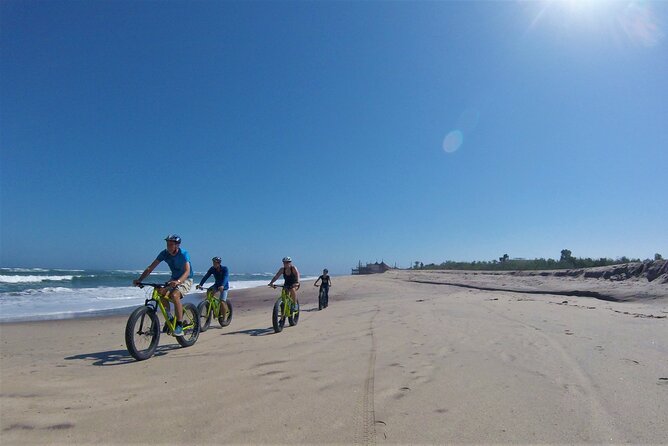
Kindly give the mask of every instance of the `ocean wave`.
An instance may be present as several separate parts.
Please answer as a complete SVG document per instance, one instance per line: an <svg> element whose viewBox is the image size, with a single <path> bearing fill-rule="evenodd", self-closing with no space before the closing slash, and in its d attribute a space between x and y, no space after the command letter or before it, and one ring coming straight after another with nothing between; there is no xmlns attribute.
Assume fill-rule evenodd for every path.
<svg viewBox="0 0 668 446"><path fill-rule="evenodd" d="M50 281L71 281L75 277L83 277L81 276L75 276L71 275L61 276L50 276L24 275L26 276L18 275L14 275L10 276L4 275L0 275L0 283L36 283Z"/></svg>
<svg viewBox="0 0 668 446"><path fill-rule="evenodd" d="M48 269L38 268L0 268L0 271L5 272L15 272L22 273L41 272L46 272L50 271Z"/></svg>
<svg viewBox="0 0 668 446"><path fill-rule="evenodd" d="M76 289L65 287L43 287L45 288L33 289L32 288L14 292L6 293L7 295L18 296L25 296L45 294L62 293L71 293L77 291Z"/></svg>
<svg viewBox="0 0 668 446"><path fill-rule="evenodd" d="M0 275L0 322L10 321L76 317L83 317L101 312L116 311L131 311L131 308L144 304L145 299L150 298L153 289L149 287L142 289L130 285L131 280L109 280L113 275L103 271L95 271L100 274L88 281L88 276L54 276L30 274L26 275ZM258 275L253 278L258 280L242 280L253 276L251 274L230 279L230 289L235 290L266 286L269 280ZM202 292L193 289L183 300L197 304L202 298ZM9 276L14 280L24 280L19 283L3 283ZM45 282L59 279L68 279L58 282ZM303 282L310 279L307 277L302 277ZM208 285L214 284L212 279ZM156 283L161 280L156 278Z"/></svg>

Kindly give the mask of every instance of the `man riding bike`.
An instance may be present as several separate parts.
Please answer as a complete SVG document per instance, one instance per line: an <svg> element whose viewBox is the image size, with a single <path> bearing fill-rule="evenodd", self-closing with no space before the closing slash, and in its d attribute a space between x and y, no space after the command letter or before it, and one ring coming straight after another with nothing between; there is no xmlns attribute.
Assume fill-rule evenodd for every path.
<svg viewBox="0 0 668 446"><path fill-rule="evenodd" d="M199 290L203 289L203 285L212 274L216 280L213 286L209 287L209 290L214 290L214 294L219 300L222 306L223 311L221 314L226 314L229 310L227 304L227 300L229 285L229 270L227 266L222 266L222 258L215 256L217 257L212 258L212 265L196 287Z"/></svg>
<svg viewBox="0 0 668 446"><path fill-rule="evenodd" d="M171 272L171 278L166 287L160 288L158 291L162 297L161 301L169 313L170 301L174 303L176 318L176 327L173 334L176 336L183 336L182 322L183 314L183 307L180 299L190 291L193 281L193 274L190 259L188 252L180 247L181 239L177 234L170 234L165 239L167 248L159 253L155 260L146 268L139 278L133 281L133 285L138 286L163 260L167 263Z"/></svg>

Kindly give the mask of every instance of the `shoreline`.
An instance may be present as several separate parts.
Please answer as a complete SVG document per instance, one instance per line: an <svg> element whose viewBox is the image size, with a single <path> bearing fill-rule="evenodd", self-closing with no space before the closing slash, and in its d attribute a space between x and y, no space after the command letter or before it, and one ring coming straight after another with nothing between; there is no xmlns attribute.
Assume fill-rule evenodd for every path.
<svg viewBox="0 0 668 446"><path fill-rule="evenodd" d="M142 302L120 307L104 309L93 309L82 311L76 311L20 316L6 316L0 315L0 325L25 322L40 321L53 321L79 319L94 318L121 315L128 315L136 308L141 305ZM266 282L249 287L235 288L230 288L230 296L234 297L237 295L243 296L247 294L246 290L254 290L266 287ZM194 284L193 289L181 300L184 302L190 302L196 305L203 299L204 291L194 291ZM306 284L315 281L317 277L307 276L301 281ZM134 290L134 287L126 287L129 288ZM277 281L281 284L282 280ZM123 290L123 287L118 288ZM145 300L142 297L141 301Z"/></svg>

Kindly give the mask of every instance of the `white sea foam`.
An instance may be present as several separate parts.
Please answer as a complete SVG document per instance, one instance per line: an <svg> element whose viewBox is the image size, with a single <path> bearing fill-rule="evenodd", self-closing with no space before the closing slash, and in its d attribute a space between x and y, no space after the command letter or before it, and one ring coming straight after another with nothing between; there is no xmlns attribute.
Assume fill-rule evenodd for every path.
<svg viewBox="0 0 668 446"><path fill-rule="evenodd" d="M66 275L60 276L28 275L24 276L18 275L14 275L10 276L6 275L0 275L0 283L37 283L47 281L70 281L75 277L79 277L81 276Z"/></svg>
<svg viewBox="0 0 668 446"><path fill-rule="evenodd" d="M87 316L112 312L117 313L129 313L133 308L144 304L145 300L150 297L152 290L149 286L144 288L103 286L84 288L72 288L65 286L52 286L41 288L36 283L33 288L0 293L0 322L28 320L59 319ZM263 280L240 281L230 280L230 290L236 290L266 286L269 279ZM200 301L203 293L194 289L185 297L185 301L195 303ZM305 282L315 278L305 277L301 280ZM276 281L277 285L281 285L282 281ZM204 286L210 286L214 282L210 282ZM51 276L49 280L54 280L55 276Z"/></svg>
<svg viewBox="0 0 668 446"><path fill-rule="evenodd" d="M0 268L0 271L25 273L36 272L46 272L50 271L48 269L38 268Z"/></svg>

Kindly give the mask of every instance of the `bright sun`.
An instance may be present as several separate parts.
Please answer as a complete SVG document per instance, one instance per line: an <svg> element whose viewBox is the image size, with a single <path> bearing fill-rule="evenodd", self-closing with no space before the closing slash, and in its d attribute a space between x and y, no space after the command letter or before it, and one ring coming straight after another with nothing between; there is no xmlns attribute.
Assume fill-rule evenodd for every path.
<svg viewBox="0 0 668 446"><path fill-rule="evenodd" d="M529 29L545 26L551 27L556 26L573 31L576 26L587 32L592 33L603 32L616 34L609 37L625 36L632 43L649 47L657 45L664 38L664 32L650 3L636 1L590 0L546 0L539 2L529 2L538 9L533 11L533 17Z"/></svg>

